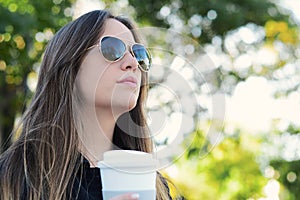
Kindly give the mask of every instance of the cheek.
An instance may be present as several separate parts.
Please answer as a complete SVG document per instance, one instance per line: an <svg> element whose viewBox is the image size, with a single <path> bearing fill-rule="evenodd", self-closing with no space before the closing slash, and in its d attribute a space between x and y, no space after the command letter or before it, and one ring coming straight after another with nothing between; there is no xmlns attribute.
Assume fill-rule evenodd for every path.
<svg viewBox="0 0 300 200"><path fill-rule="evenodd" d="M104 70L99 76L96 83L94 96L96 103L96 105L100 105L104 103L106 104L109 103L112 96L112 94L115 89L115 84L114 79L112 75L112 73L110 73L110 70ZM106 102L108 103L105 103Z"/></svg>
<svg viewBox="0 0 300 200"><path fill-rule="evenodd" d="M88 59L88 56L83 62L76 78L76 86L78 90L81 95L80 95L86 103L94 103L96 93L101 75L102 74L104 73L104 68L100 66L105 66L105 63L95 59Z"/></svg>

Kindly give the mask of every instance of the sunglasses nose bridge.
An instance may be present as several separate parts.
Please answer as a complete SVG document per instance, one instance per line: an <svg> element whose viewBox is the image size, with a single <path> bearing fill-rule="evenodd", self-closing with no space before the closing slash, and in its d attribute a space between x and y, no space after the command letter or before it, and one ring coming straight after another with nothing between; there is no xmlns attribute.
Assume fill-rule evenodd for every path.
<svg viewBox="0 0 300 200"><path fill-rule="evenodd" d="M132 49L132 45L126 45L126 50L125 48L124 57L128 51L132 57L135 57L133 52Z"/></svg>
<svg viewBox="0 0 300 200"><path fill-rule="evenodd" d="M135 58L135 57L134 53L132 49L132 46L128 46L128 50L131 55L131 56Z"/></svg>

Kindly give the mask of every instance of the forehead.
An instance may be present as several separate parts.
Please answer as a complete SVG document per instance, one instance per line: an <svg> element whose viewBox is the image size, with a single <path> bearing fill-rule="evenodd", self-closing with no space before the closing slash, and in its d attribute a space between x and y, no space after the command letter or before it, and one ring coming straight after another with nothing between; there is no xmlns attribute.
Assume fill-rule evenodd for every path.
<svg viewBox="0 0 300 200"><path fill-rule="evenodd" d="M123 24L117 20L115 19L107 19L105 23L105 28L103 34L104 37L106 35L115 36L126 41L133 42L135 42L134 38L130 30Z"/></svg>

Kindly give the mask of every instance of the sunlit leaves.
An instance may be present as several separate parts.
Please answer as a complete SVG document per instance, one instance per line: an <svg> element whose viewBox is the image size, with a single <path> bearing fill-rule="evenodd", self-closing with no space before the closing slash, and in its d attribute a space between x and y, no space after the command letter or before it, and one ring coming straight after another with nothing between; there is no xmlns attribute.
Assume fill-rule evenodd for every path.
<svg viewBox="0 0 300 200"><path fill-rule="evenodd" d="M18 0L20 1L12 0L0 0L0 5L1 5L6 8L11 12L17 12L21 14L33 14L31 13L35 12L35 8L29 3L29 0Z"/></svg>
<svg viewBox="0 0 300 200"><path fill-rule="evenodd" d="M288 23L284 21L277 21L269 20L265 25L266 38L272 41L276 40L276 39L283 42L284 43L293 44L297 44L295 43L299 42L299 36L298 38L299 33L295 27L290 27Z"/></svg>
<svg viewBox="0 0 300 200"><path fill-rule="evenodd" d="M205 157L200 158L199 154L203 145L205 138L204 133L199 132L197 133L193 133L194 143L190 146L185 146L187 149L185 157L182 157L176 164L179 172L173 175L174 183L179 186L181 192L185 198L190 200L207 199L220 199L224 200L235 199L247 199L252 198L257 199L264 196L263 188L266 184L268 180L267 178L257 175L261 173L259 165L255 161L259 151L259 139L249 137L241 132L237 132L236 134L226 138L220 143L209 151Z"/></svg>
<svg viewBox="0 0 300 200"><path fill-rule="evenodd" d="M24 38L20 35L15 35L13 39L15 43L17 48L20 49L24 49L25 47L25 43Z"/></svg>

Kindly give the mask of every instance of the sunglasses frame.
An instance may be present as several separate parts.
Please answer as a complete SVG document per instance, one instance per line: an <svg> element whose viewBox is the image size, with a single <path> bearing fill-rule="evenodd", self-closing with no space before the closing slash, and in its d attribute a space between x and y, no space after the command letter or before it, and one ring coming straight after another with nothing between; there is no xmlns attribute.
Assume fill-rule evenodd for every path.
<svg viewBox="0 0 300 200"><path fill-rule="evenodd" d="M132 47L135 45L140 45L145 48L147 55L148 53L150 63L148 68L149 68L148 70L143 69L139 63L138 64L139 68L144 72L149 72L151 66L152 65L151 61L152 59L151 55L149 51L143 44L134 42L135 43L130 42L131 44L132 45L127 45L123 40L115 36L108 35L104 35L106 36L102 36L98 41L97 44L91 46L86 49L89 50L97 46L100 52L105 60L106 61L112 63L120 61L125 55L129 47L129 53L138 61L135 55L134 54ZM107 59L103 54L101 50L101 44L104 37L109 37L114 38L119 40L124 44L126 49L121 57L116 60L112 61Z"/></svg>

